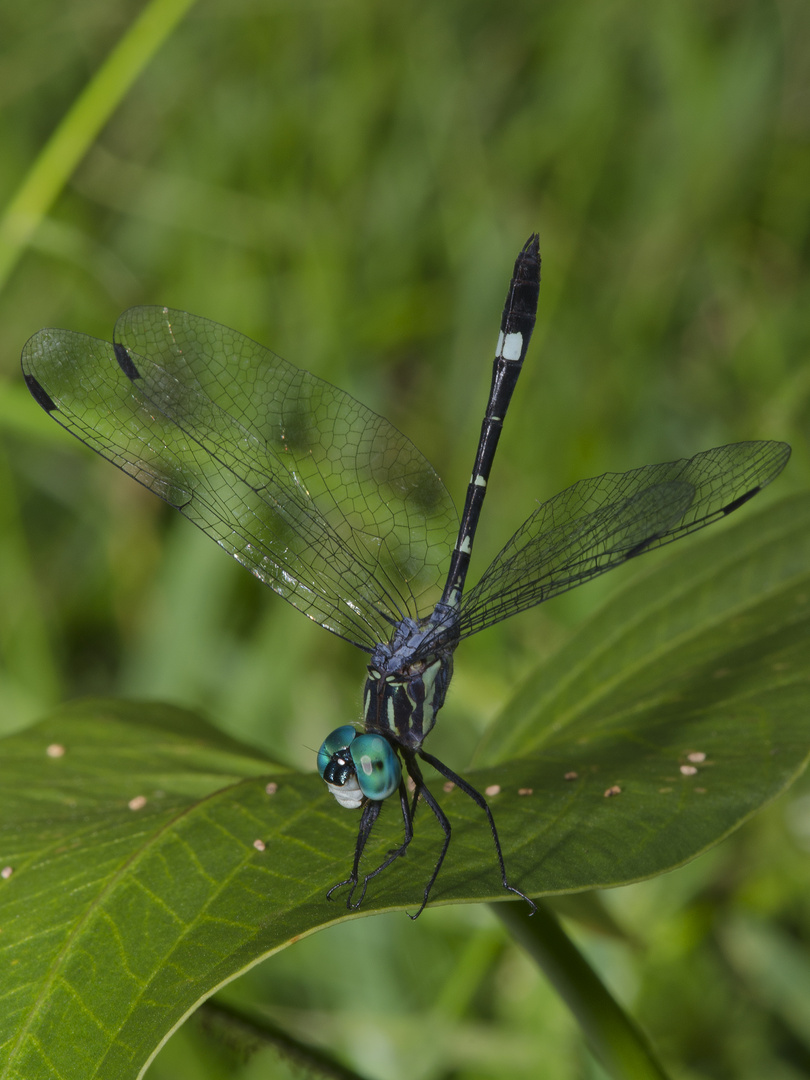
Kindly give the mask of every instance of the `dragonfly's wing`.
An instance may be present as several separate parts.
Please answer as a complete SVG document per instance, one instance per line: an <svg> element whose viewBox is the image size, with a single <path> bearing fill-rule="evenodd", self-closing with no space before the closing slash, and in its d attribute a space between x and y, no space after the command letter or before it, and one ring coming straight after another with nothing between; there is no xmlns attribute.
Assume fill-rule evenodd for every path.
<svg viewBox="0 0 810 1080"><path fill-rule="evenodd" d="M743 442L711 449L692 458L579 481L539 507L498 554L475 587L462 599L459 630L462 638L568 590L648 550L656 548L718 520L741 505L777 476L789 458L791 448L777 441Z"/></svg>
<svg viewBox="0 0 810 1080"><path fill-rule="evenodd" d="M451 498L433 469L413 444L387 421L335 387L291 365L247 337L205 319L155 306L126 311L116 326L115 345L65 330L42 330L25 345L22 368L34 397L66 429L184 514L268 586L321 625L367 650L391 636L391 625L406 615L424 614L434 603L458 522Z"/></svg>

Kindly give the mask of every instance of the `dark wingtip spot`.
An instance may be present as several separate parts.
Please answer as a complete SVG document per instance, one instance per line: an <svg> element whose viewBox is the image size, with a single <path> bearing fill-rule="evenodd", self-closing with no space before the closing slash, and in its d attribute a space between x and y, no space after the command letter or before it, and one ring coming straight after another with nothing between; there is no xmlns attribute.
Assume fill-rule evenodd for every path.
<svg viewBox="0 0 810 1080"><path fill-rule="evenodd" d="M28 390L39 405L47 412L51 412L57 409L57 405L33 375L24 372L24 377Z"/></svg>
<svg viewBox="0 0 810 1080"><path fill-rule="evenodd" d="M726 515L731 513L737 509L757 494L761 490L761 486L758 485L733 501L723 508L723 514Z"/></svg>
<svg viewBox="0 0 810 1080"><path fill-rule="evenodd" d="M126 376L132 381L142 378L125 347L119 342L114 342L113 347L118 364Z"/></svg>
<svg viewBox="0 0 810 1080"><path fill-rule="evenodd" d="M624 559L629 560L643 553L652 544L661 538L661 534L656 533L646 538L635 545L624 553Z"/></svg>

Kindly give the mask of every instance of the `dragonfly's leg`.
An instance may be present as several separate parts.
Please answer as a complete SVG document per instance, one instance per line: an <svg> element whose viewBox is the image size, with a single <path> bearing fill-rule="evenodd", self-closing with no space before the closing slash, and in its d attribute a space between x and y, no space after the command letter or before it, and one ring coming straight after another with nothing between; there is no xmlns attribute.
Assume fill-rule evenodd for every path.
<svg viewBox="0 0 810 1080"><path fill-rule="evenodd" d="M504 888L525 900L533 914L536 909L534 902L522 892L510 884L507 878L501 846L494 819L488 804L483 796L465 780L432 755L420 749L420 756L431 765L442 775L454 783L484 811L488 819L502 876L502 883ZM434 871L434 880L438 870Z"/></svg>
<svg viewBox="0 0 810 1080"><path fill-rule="evenodd" d="M352 885L347 900L347 907L352 908L351 898L358 883L359 873L359 865L365 845L381 809L382 803L375 801L367 801L364 806L357 837L351 876L336 884L329 889L326 895L327 899L331 899L332 894L338 889L346 885Z"/></svg>
<svg viewBox="0 0 810 1080"><path fill-rule="evenodd" d="M404 835L402 844L395 848L390 850L384 861L372 871L364 876L361 899L352 907L359 907L362 902L369 881L383 871L398 858L405 855L407 849L413 837L413 811L409 805L407 791L404 780L401 780L398 790L404 826ZM355 874L358 866L355 862Z"/></svg>
<svg viewBox="0 0 810 1080"><path fill-rule="evenodd" d="M402 780L398 789L404 825L404 836L402 844L389 852L385 860L371 872L364 876L360 898L353 903L353 895L359 883L359 866L366 843L382 807L382 802L369 800L364 807L357 839L352 872L350 877L332 887L327 894L327 899L337 889L350 883L351 887L347 900L347 909L358 909L364 900L368 882L384 870L399 857L404 855L413 837L412 811L408 801L407 788Z"/></svg>
<svg viewBox="0 0 810 1080"><path fill-rule="evenodd" d="M419 916L426 906L430 893L438 875L448 850L451 838L451 826L448 819L424 782L415 760L410 760L408 764L408 769L416 784L416 793L414 799L414 808L420 795L435 815L445 835L443 846L430 878L425 888L422 902L417 912L409 916L413 921Z"/></svg>

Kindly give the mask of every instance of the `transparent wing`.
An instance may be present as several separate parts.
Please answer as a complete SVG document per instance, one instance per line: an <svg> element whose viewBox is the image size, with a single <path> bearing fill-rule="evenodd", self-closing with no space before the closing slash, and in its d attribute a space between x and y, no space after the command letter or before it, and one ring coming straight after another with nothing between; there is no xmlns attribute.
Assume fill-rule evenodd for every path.
<svg viewBox="0 0 810 1080"><path fill-rule="evenodd" d="M539 507L501 550L474 588L462 599L458 635L462 639L510 616L567 591L648 550L654 549L713 523L741 505L777 476L789 459L790 447L780 442L760 441L734 444L705 451L692 458L579 481Z"/></svg>
<svg viewBox="0 0 810 1080"><path fill-rule="evenodd" d="M410 441L385 420L337 388L293 366L245 336L201 317L157 307L140 307L123 313L115 328L115 345L65 330L42 330L25 345L22 363L31 394L63 427L180 511L274 591L324 627L366 650L391 636L391 626L406 615L418 617L433 609L459 520L451 499L432 467Z"/></svg>

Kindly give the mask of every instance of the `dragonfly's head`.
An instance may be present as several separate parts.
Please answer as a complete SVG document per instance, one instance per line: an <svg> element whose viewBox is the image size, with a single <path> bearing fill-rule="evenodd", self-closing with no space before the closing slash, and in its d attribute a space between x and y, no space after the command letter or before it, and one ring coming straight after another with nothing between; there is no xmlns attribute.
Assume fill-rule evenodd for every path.
<svg viewBox="0 0 810 1080"><path fill-rule="evenodd" d="M352 725L344 725L334 730L322 744L317 757L319 773L340 805L350 809L359 808L365 800L382 801L398 789L402 773L400 761L390 743L381 734L359 734Z"/></svg>

